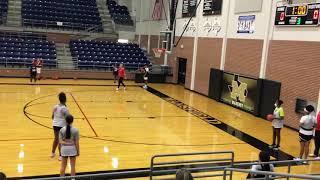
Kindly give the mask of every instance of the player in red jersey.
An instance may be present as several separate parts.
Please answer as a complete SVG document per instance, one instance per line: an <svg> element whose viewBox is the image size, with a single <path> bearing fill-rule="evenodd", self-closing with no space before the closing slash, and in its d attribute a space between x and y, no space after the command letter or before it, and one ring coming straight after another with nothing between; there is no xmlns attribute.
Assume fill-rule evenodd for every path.
<svg viewBox="0 0 320 180"><path fill-rule="evenodd" d="M124 69L123 64L120 64L119 68L118 69L118 78L119 78L118 82L118 86L116 90L119 90L120 86L121 83L124 87L124 91L126 88L126 87L124 83L123 82L123 81L126 77L125 67Z"/></svg>

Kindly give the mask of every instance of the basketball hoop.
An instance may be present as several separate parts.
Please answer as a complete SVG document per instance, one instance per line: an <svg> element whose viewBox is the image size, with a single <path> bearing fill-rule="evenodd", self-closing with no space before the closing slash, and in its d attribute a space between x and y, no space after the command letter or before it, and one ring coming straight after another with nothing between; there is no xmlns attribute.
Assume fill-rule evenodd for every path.
<svg viewBox="0 0 320 180"><path fill-rule="evenodd" d="M152 49L154 53L154 55L156 58L160 58L162 53L165 53L166 51L166 49L160 48L154 48Z"/></svg>

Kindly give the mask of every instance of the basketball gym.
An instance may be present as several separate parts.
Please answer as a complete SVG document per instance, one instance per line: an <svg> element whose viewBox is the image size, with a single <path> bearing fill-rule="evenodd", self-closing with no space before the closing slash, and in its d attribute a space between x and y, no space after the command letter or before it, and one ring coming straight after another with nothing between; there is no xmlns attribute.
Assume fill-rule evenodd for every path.
<svg viewBox="0 0 320 180"><path fill-rule="evenodd" d="M320 179L320 162L317 154L305 158L300 155L301 142L309 142L309 153L313 155L317 141L316 132L310 141L301 140L302 119L306 116L316 119L320 105L320 72L319 0L134 0L1 0L0 41L0 165L1 179L39 179L43 180L74 179L264 179ZM66 95L66 107L74 119L71 127L79 129L79 147L75 165L76 175L70 176L71 166L68 161L65 177L60 177L61 163L57 148L55 157L50 157L54 138L53 123L55 105L59 104L58 94L62 92ZM280 105L285 114L279 118L283 124L280 135L281 141L275 145L273 140L275 113ZM261 152L271 158L267 161L261 160ZM317 132L316 120L312 128ZM266 166L275 168L263 170ZM313 111L305 110L311 106ZM263 169L254 170L254 166Z"/></svg>

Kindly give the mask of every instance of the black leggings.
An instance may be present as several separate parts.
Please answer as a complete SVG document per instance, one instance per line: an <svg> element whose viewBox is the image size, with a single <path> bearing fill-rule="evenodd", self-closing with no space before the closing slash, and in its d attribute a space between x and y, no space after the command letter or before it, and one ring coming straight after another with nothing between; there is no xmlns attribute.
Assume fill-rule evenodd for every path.
<svg viewBox="0 0 320 180"><path fill-rule="evenodd" d="M316 155L318 157L319 156L320 142L320 131L315 131L314 142L315 142L315 146L314 155Z"/></svg>
<svg viewBox="0 0 320 180"><path fill-rule="evenodd" d="M120 88L120 84L121 84L125 87L126 87L124 83L123 82L124 78L123 77L119 77L118 84L118 88Z"/></svg>
<svg viewBox="0 0 320 180"><path fill-rule="evenodd" d="M280 146L281 135L280 131L281 133L281 128L274 128L273 126L273 143L272 143L274 146L277 139L277 143L276 146Z"/></svg>
<svg viewBox="0 0 320 180"><path fill-rule="evenodd" d="M37 76L36 78L37 74L38 73L32 72L30 75L30 81L31 83L33 79L35 83L37 80Z"/></svg>

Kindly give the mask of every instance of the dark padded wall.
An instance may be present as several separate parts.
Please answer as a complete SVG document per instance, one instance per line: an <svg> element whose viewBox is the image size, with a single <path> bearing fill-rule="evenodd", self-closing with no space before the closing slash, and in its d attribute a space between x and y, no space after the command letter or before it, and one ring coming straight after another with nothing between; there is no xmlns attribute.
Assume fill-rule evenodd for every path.
<svg viewBox="0 0 320 180"><path fill-rule="evenodd" d="M222 83L223 71L220 71L222 70L212 68L210 72L209 93L209 97L216 100L216 101L220 101L220 97L221 93Z"/></svg>
<svg viewBox="0 0 320 180"><path fill-rule="evenodd" d="M265 119L268 114L272 114L275 107L274 106L275 101L278 99L279 99L281 90L281 83L275 81L267 80L262 80L262 86L260 104L260 116Z"/></svg>

